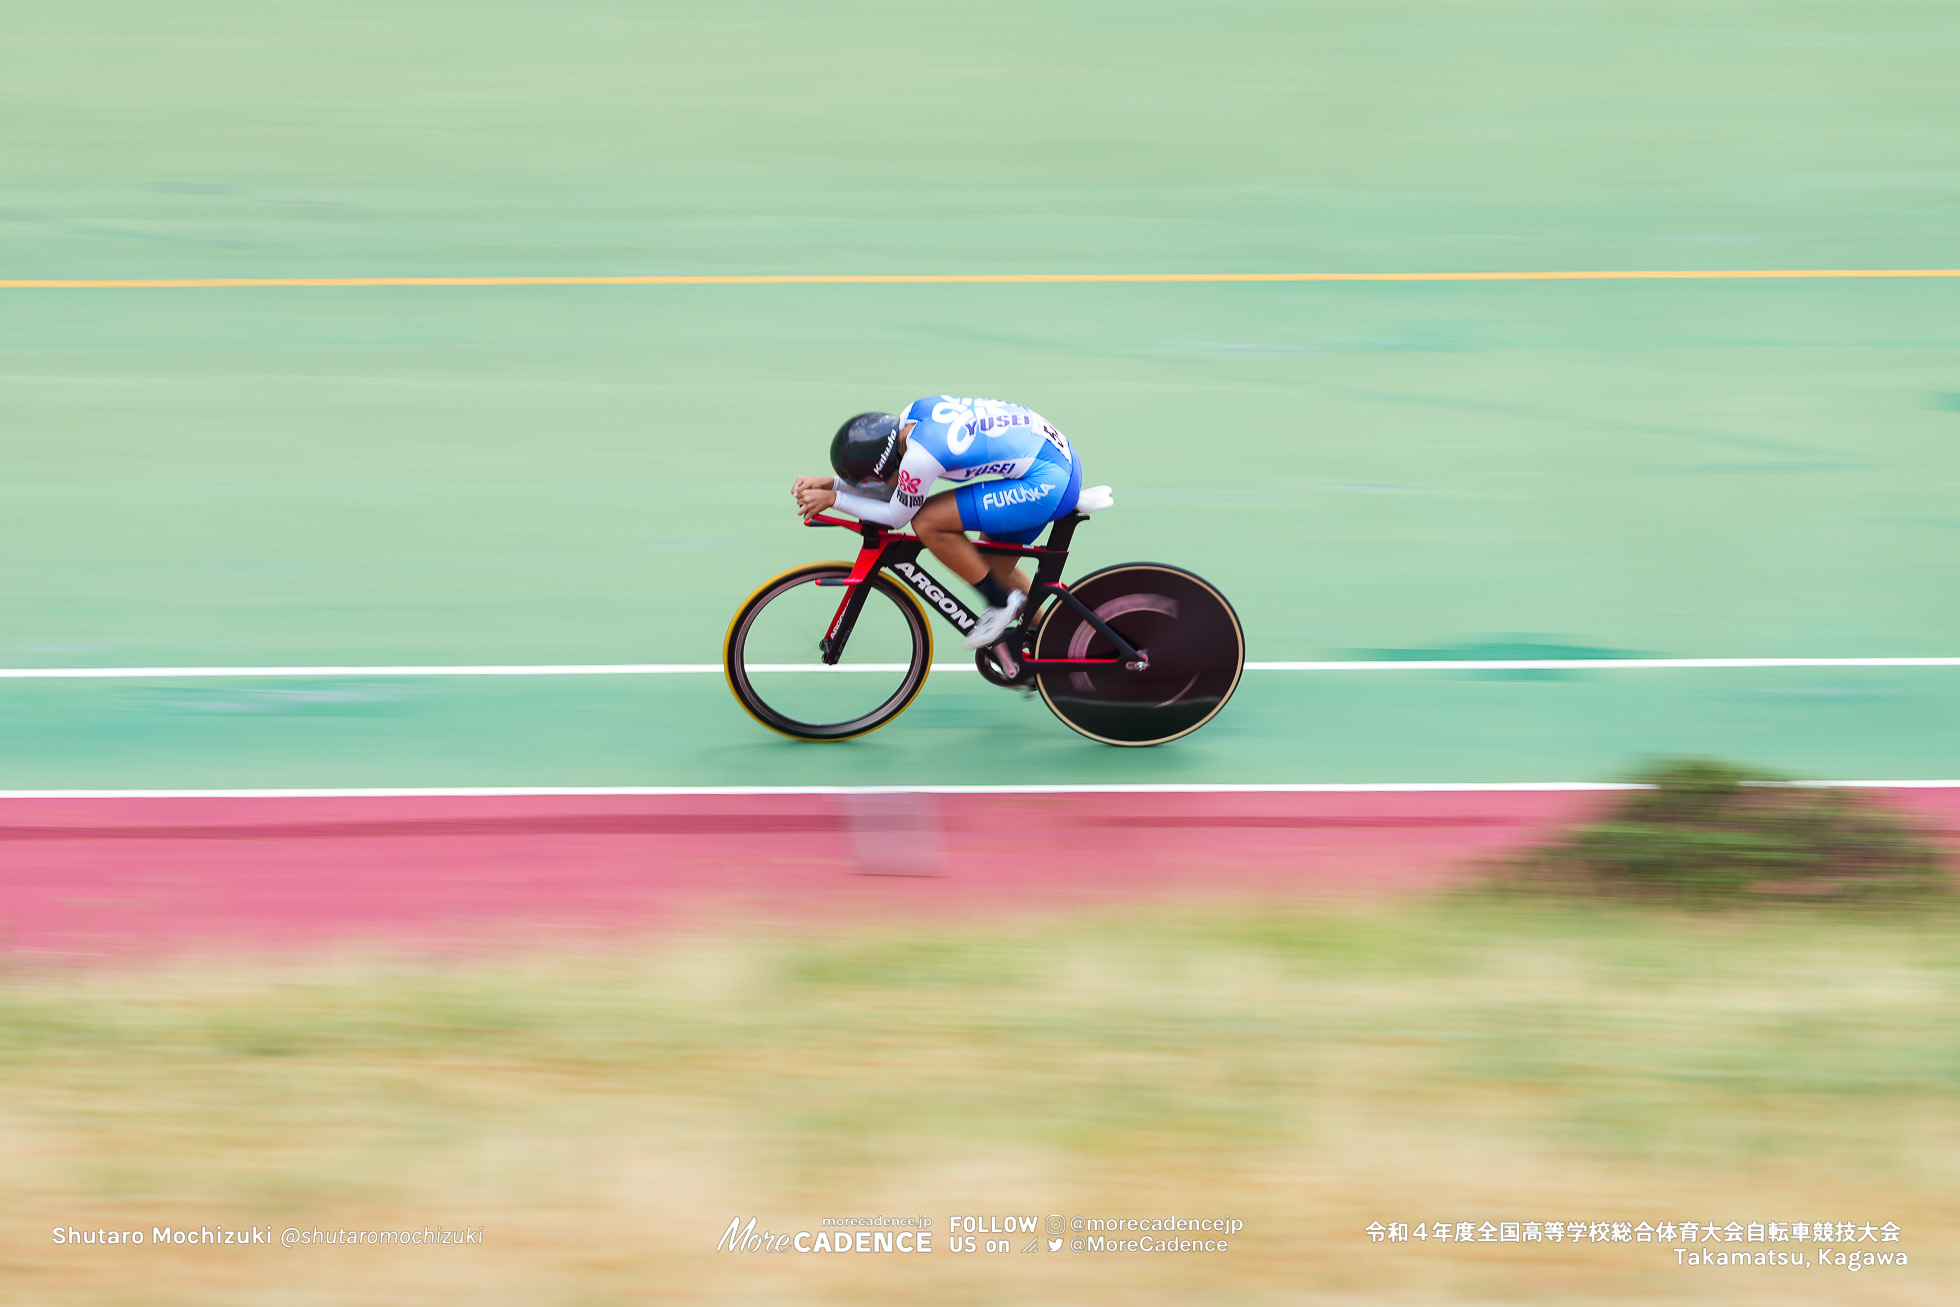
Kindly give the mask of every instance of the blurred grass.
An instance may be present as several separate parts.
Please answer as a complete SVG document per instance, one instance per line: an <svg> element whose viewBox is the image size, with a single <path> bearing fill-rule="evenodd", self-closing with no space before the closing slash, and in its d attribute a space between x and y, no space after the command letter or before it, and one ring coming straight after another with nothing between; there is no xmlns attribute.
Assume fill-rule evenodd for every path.
<svg viewBox="0 0 1960 1307"><path fill-rule="evenodd" d="M1858 789L1797 787L1759 770L1707 759L1678 759L1647 765L1630 778L1644 788L1621 793L1600 816L1502 867L1492 887L1506 891L1563 893L1588 900L1627 897L1679 907L1735 907L1761 903L1855 905L1894 911L1947 907L1957 886L1937 834Z"/></svg>
<svg viewBox="0 0 1960 1307"><path fill-rule="evenodd" d="M1245 905L935 929L859 928L840 937L702 931L629 949L537 946L513 960L365 956L181 961L71 973L14 969L0 987L0 1146L12 1193L0 1247L0 1301L69 1303L556 1302L1169 1302L1228 1293L1234 1301L1938 1303L1952 1300L1960 1206L1960 961L1952 919L1846 923L1806 914L1721 919L1454 903L1341 910ZM774 1229L813 1228L835 1214L1053 1213L1147 1214L1237 1214L1247 1227L1223 1257L733 1258L710 1251L736 1212ZM1370 1246L1361 1229L1372 1220L1896 1220L1915 1264L1886 1274L1752 1271L1698 1279L1658 1246ZM481 1249L56 1248L49 1228L205 1224L489 1227Z"/></svg>

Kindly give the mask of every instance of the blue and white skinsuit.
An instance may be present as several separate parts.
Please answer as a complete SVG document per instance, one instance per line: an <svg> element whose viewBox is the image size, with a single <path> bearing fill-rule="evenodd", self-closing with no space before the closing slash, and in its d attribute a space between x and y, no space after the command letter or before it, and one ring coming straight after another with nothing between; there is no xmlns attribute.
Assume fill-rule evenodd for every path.
<svg viewBox="0 0 1960 1307"><path fill-rule="evenodd" d="M837 488L835 507L862 520L893 528L905 526L924 503L939 478L959 483L955 493L962 528L1004 543L1032 544L1046 525L1075 509L1082 485L1081 463L1067 439L1050 422L1026 407L990 399L938 396L917 399L903 412L900 430L907 434L907 447L898 469L898 480L889 500Z"/></svg>

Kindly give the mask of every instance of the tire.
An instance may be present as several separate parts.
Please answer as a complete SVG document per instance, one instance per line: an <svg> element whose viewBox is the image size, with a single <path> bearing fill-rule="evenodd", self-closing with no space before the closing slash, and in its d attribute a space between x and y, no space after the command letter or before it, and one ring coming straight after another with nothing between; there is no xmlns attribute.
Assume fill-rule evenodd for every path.
<svg viewBox="0 0 1960 1307"><path fill-rule="evenodd" d="M1056 716L1077 733L1107 744L1132 747L1160 744L1189 734L1210 721L1228 702L1243 673L1244 635L1232 606L1217 590L1191 572L1165 565L1133 562L1090 573L1072 586L1072 593L1149 659L1148 669L1132 672L1119 664L1087 670L1059 669L1037 672L1039 691ZM1035 637L1034 656L1039 659L1111 656L1114 648L1071 605L1057 602L1042 620Z"/></svg>
<svg viewBox="0 0 1960 1307"><path fill-rule="evenodd" d="M851 574L849 563L819 563L788 571L764 584L745 602L732 621L724 645L724 667L730 688L743 709L767 728L797 739L819 741L845 740L880 727L906 710L923 686L931 666L932 640L926 614L914 596L879 571L872 576L862 612L837 666L823 666L819 644L848 589L816 586L818 580L842 580Z"/></svg>

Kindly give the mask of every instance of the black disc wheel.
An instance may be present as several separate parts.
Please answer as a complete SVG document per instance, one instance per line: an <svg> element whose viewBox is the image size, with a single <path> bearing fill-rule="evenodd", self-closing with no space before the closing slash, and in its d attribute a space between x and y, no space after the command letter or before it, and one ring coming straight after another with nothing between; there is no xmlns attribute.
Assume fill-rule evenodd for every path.
<svg viewBox="0 0 1960 1307"><path fill-rule="evenodd" d="M925 613L911 594L879 572L864 587L863 606L845 643L843 656L832 666L822 662L822 643L854 588L836 584L851 575L849 564L822 562L784 573L757 590L734 616L725 643L724 666L733 695L758 722L782 734L805 740L842 740L878 728L905 710L920 691L931 668L932 642Z"/></svg>
<svg viewBox="0 0 1960 1307"><path fill-rule="evenodd" d="M1221 710L1238 685L1244 662L1243 633L1233 608L1217 590L1191 572L1160 564L1136 563L1113 566L1090 574L1073 585L1071 593L1148 659L1146 668L1134 671L1119 662L1095 667L1046 669L1037 673L1037 684L1047 705L1067 726L1088 737L1111 745L1142 746L1172 741L1201 727ZM1114 646L1070 604L1057 602L1042 620L1035 638L1036 659L1095 659L1115 656Z"/></svg>

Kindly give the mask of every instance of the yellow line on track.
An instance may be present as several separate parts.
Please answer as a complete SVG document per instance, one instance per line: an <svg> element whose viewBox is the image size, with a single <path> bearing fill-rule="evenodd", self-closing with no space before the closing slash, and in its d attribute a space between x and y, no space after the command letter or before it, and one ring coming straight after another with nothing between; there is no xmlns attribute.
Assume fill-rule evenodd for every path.
<svg viewBox="0 0 1960 1307"><path fill-rule="evenodd" d="M873 274L376 277L177 278L173 279L0 279L0 289L96 289L595 286L974 284L1120 283L1398 282L1462 282L1959 278L1958 269L1627 270L1487 272L1115 273Z"/></svg>

